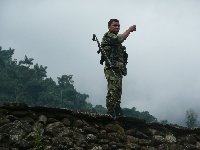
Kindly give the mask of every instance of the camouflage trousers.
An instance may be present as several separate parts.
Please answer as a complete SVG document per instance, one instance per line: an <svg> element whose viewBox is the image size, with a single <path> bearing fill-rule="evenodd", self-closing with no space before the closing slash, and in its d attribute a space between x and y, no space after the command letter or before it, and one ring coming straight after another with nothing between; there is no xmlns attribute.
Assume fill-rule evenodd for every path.
<svg viewBox="0 0 200 150"><path fill-rule="evenodd" d="M114 74L111 69L104 69L104 73L107 80L107 91L106 102L106 106L108 110L109 111L114 109L115 111L116 112L120 110L121 109L120 105L121 101L122 89L122 71L119 69L114 69L114 71L116 75L116 77Z"/></svg>

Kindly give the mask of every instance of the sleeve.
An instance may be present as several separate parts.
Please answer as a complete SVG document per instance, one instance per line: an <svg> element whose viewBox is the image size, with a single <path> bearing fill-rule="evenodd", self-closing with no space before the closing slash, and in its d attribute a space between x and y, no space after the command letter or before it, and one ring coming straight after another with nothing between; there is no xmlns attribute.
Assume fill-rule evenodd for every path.
<svg viewBox="0 0 200 150"><path fill-rule="evenodd" d="M124 39L121 33L120 35L119 33L118 38L118 40L121 44L124 40Z"/></svg>
<svg viewBox="0 0 200 150"><path fill-rule="evenodd" d="M119 34L117 35L112 33L108 33L107 35L109 38L111 43L114 44L121 44L124 40L123 36L121 35L123 34Z"/></svg>

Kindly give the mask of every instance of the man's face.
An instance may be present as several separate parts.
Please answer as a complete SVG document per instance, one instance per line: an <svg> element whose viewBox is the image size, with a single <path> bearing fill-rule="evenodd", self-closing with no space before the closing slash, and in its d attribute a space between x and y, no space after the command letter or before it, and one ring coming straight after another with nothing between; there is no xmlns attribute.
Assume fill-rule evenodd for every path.
<svg viewBox="0 0 200 150"><path fill-rule="evenodd" d="M116 33L118 33L120 29L120 25L119 22L112 22L110 26L108 28L110 32L118 34Z"/></svg>

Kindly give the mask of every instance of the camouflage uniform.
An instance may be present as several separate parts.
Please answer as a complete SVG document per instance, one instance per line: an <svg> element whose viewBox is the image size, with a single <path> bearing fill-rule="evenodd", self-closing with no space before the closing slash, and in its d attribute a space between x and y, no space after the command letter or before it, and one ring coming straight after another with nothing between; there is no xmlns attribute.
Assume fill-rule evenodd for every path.
<svg viewBox="0 0 200 150"><path fill-rule="evenodd" d="M114 73L115 71L115 76L114 74L109 66L109 65L106 61L104 69L105 76L107 80L107 89L106 104L108 111L108 113L112 115L114 112L118 116L120 115L121 111L120 105L121 101L122 87L122 81L123 75L126 75L126 65L124 61L124 53L126 49L124 45L123 47L121 43L124 41L122 35L118 34L119 35L109 32L108 30L108 32L104 34L104 36L102 40L101 47L103 48L111 62Z"/></svg>

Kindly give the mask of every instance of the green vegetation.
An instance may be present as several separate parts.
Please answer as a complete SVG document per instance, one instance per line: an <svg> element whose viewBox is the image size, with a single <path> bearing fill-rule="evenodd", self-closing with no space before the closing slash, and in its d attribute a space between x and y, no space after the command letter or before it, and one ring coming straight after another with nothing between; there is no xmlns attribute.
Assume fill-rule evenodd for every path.
<svg viewBox="0 0 200 150"><path fill-rule="evenodd" d="M42 139L43 141L43 136L41 134L37 129L34 133L34 137L35 143L34 142L35 146L35 149L38 150L43 150L44 148L43 142Z"/></svg>
<svg viewBox="0 0 200 150"><path fill-rule="evenodd" d="M40 106L51 107L66 108L74 110L79 110L84 111L95 112L103 114L107 112L106 108L101 105L96 105L94 108L91 103L87 102L86 99L90 96L87 94L82 94L77 91L76 90L73 84L74 83L73 79L73 75L63 75L57 78L57 83L52 78L48 78L46 72L47 67L37 64L33 64L33 58L28 58L26 55L24 59L17 62L14 58L14 61L12 57L14 53L14 49L3 50L0 46L0 104L11 102L22 102L27 104L30 106ZM133 107L132 109L124 108L123 111L126 116L136 117L144 119L148 122L156 121L156 118L151 115L147 111L141 112L136 111L136 108Z"/></svg>
<svg viewBox="0 0 200 150"><path fill-rule="evenodd" d="M185 122L187 127L189 128L200 127L199 125L200 125L198 122L198 114L194 111L196 110L190 109L189 108L186 112L186 122Z"/></svg>
<svg viewBox="0 0 200 150"><path fill-rule="evenodd" d="M58 84L51 78L47 78L46 71L47 67L41 66L43 65L33 64L33 58L28 58L26 55L24 59L18 62L12 59L14 53L14 49L4 50L0 47L0 103L9 102L23 102L31 106L35 106L58 107L67 107L65 108L84 110L93 106L85 100L89 97L87 94L82 94L76 91L73 84L72 75L63 75L60 77L58 77Z"/></svg>
<svg viewBox="0 0 200 150"><path fill-rule="evenodd" d="M136 108L134 107L132 109L126 108L123 109L123 112L125 116L134 117L142 119L147 121L148 122L156 122L157 120L154 116L150 115L148 111L144 111L142 112L136 111Z"/></svg>

